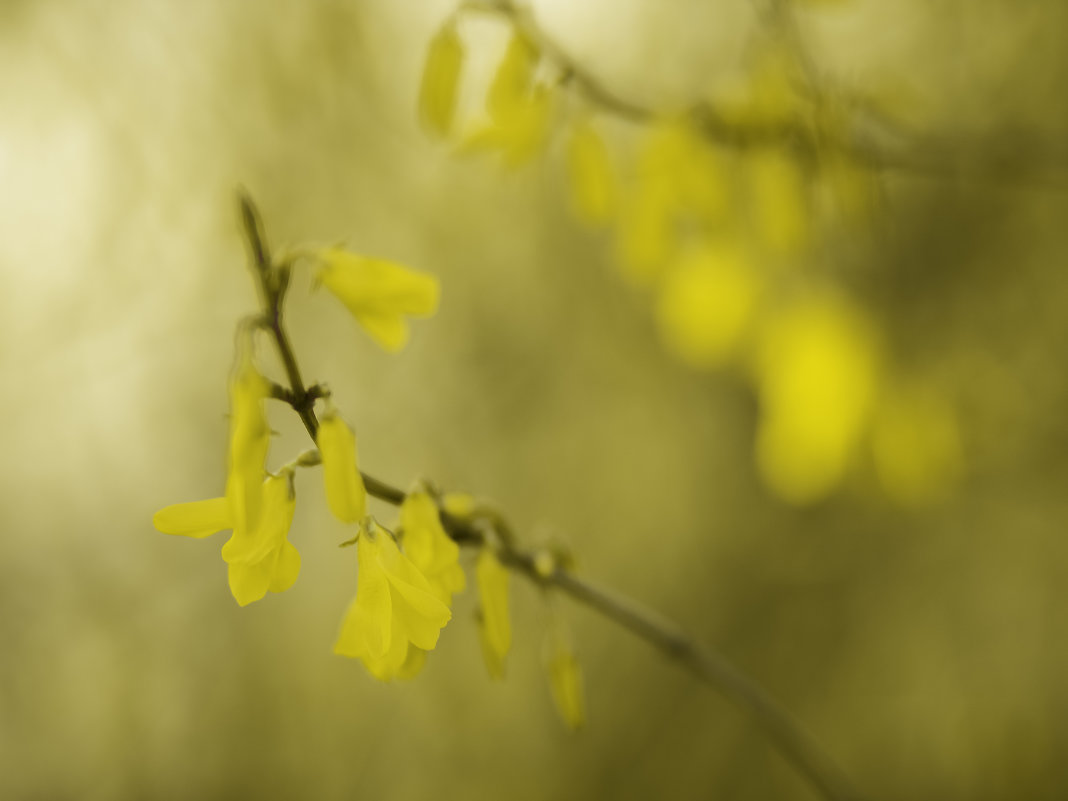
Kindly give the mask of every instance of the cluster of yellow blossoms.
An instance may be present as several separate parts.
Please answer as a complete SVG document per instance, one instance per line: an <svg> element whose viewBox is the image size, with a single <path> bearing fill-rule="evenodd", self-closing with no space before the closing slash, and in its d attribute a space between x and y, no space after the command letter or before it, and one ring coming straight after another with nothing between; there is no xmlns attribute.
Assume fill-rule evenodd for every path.
<svg viewBox="0 0 1068 801"><path fill-rule="evenodd" d="M232 595L241 607L293 586L301 569L301 555L287 539L295 511L295 469L321 464L326 498L332 514L342 523L356 526L355 543L358 567L357 592L342 620L334 650L337 654L361 660L371 674L382 681L415 677L451 616L452 597L467 586L458 546L443 527L440 504L446 504L454 519L469 517L478 507L468 495L448 495L440 499L419 483L402 499L398 524L389 531L367 513L367 491L358 465L355 434L328 400L315 432L317 451L306 452L273 473L266 469L271 433L265 407L266 399L279 393L254 365L256 323L243 323L238 330L235 364L229 382L230 432L225 496L164 507L154 517L154 526L163 533L200 538L228 529L233 533L222 549ZM402 349L409 336L407 317L434 314L440 290L435 278L388 261L366 258L335 248L315 251L316 279L345 305L369 335L387 351ZM476 572L481 598L479 616L485 660L491 676L500 677L511 645L507 571L488 541L478 556ZM583 719L580 674L569 649L547 665L555 697L568 724L577 727Z"/></svg>
<svg viewBox="0 0 1068 801"><path fill-rule="evenodd" d="M620 272L638 290L650 294L656 326L667 351L698 370L734 369L748 379L762 408L755 443L757 465L769 489L786 501L803 505L821 500L839 488L853 471L869 464L886 494L904 505L922 504L941 495L955 480L961 458L955 415L938 390L891 364L871 314L821 273L829 249L870 225L882 203L878 175L848 145L853 127L850 102L798 90L807 80L803 63L780 41L754 48L748 76L734 85L717 87L689 113L663 117L611 93L541 32L529 12L506 1L491 7L507 21L509 40L485 96L485 113L460 126L454 118L466 57L461 12L450 16L428 46L418 106L423 125L436 136L456 136L460 150L490 151L514 168L546 150L551 138L561 129L572 209L581 221L596 228L613 227ZM594 114L637 122L641 134L635 154L615 160Z"/></svg>

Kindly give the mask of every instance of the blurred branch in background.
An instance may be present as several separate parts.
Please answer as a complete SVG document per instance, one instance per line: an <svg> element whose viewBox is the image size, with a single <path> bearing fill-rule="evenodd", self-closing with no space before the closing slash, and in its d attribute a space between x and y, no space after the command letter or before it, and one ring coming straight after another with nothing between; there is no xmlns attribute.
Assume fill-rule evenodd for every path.
<svg viewBox="0 0 1068 801"><path fill-rule="evenodd" d="M765 35L778 42L789 59L787 80L804 105L770 114L710 100L698 100L680 114L642 104L600 80L595 71L573 56L539 21L529 5L511 0L464 0L456 11L502 15L560 69L560 85L569 86L593 106L632 122L647 123L670 116L686 118L712 143L739 150L777 145L789 148L798 159L817 161L821 152L834 152L875 170L893 170L937 177L1031 185L1068 190L1068 147L1030 132L1011 128L980 136L967 131L924 132L889 113L878 100L828 85L798 28L793 0L754 0L766 26Z"/></svg>

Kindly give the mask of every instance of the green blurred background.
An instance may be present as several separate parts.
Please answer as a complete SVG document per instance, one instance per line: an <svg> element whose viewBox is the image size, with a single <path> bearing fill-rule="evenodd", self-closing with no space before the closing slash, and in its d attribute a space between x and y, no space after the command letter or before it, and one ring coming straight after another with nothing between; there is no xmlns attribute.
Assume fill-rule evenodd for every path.
<svg viewBox="0 0 1068 801"><path fill-rule="evenodd" d="M546 612L538 590L514 580L515 645L505 683L490 682L482 666L469 589L420 678L383 686L329 650L355 582L354 552L335 548L350 533L329 518L315 473L301 474L292 537L305 561L294 589L240 610L228 594L218 539L199 544L156 534L150 516L162 505L220 493L225 472L226 388L234 322L255 308L234 206L239 183L258 199L273 243L336 242L432 271L443 281L443 307L399 357L380 353L336 303L298 275L291 297L291 329L306 377L327 381L358 434L364 469L401 486L419 476L496 499L528 540L564 538L584 572L655 607L733 658L803 720L871 799L1057 799L1068 793L1068 650L1063 643L1068 563L1068 380L1068 194L1063 167L1038 168L1040 182L887 174L881 234L850 239L827 272L864 305L899 364L935 383L957 411L965 466L955 490L936 504L905 510L882 496L868 470L858 469L831 498L799 508L768 491L752 460L758 409L751 384L736 371L694 372L664 352L645 296L619 278L610 241L573 221L557 154L510 174L484 159L462 158L418 130L416 100L425 49L451 2L2 0L0 7L0 422L5 455L0 481L0 798L175 798L557 798L800 799L813 797L747 718L623 631L561 598L586 675L590 725L574 736L556 720L540 662ZM801 29L826 75L853 87L894 86L927 130L979 137L996 132L1010 155L1068 130L1068 12L1056 3L855 0L802 7ZM535 2L542 23L614 88L667 108L738 72L759 15L742 0ZM307 446L295 417L275 408L275 465ZM475 31L473 69L489 69L502 43Z"/></svg>

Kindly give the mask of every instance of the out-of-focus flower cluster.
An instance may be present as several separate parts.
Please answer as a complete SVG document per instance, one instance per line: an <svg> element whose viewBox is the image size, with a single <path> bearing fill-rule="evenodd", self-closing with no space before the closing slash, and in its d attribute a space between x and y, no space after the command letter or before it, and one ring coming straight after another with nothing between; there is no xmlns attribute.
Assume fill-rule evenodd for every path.
<svg viewBox="0 0 1068 801"><path fill-rule="evenodd" d="M766 486L786 501L804 505L828 497L859 469L870 469L887 495L905 505L918 505L941 496L953 483L960 468L961 446L954 411L939 389L898 366L873 315L830 277L825 264L842 238L866 236L881 219L883 196L879 173L851 147L852 111L848 102L813 90L798 57L781 41L755 49L747 80L685 114L659 115L637 108L587 78L583 68L542 37L527 12L502 6L510 40L489 84L483 115L471 121L455 119L466 56L462 13L451 16L429 43L420 90L419 115L429 132L457 143L459 151L495 153L507 167L516 168L561 147L571 208L582 223L611 233L621 276L648 298L664 348L694 370L733 370L752 386L761 409L753 451ZM637 138L623 127L635 122Z"/></svg>

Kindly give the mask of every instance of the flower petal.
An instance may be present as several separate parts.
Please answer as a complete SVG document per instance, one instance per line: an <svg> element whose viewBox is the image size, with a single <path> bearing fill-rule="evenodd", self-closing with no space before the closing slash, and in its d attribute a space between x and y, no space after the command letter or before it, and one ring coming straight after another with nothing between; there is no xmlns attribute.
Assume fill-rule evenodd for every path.
<svg viewBox="0 0 1068 801"><path fill-rule="evenodd" d="M266 560L253 564L241 562L228 564L228 581L231 592L238 604L243 607L264 597L271 582L272 560Z"/></svg>
<svg viewBox="0 0 1068 801"><path fill-rule="evenodd" d="M222 497L171 505L157 511L153 517L153 523L157 530L166 534L202 538L232 527L230 504L227 498Z"/></svg>
<svg viewBox="0 0 1068 801"><path fill-rule="evenodd" d="M446 136L451 128L456 102L457 90L464 57L464 47L454 24L448 24L433 37L429 45L421 83L419 103L420 117L425 126L438 135Z"/></svg>
<svg viewBox="0 0 1068 801"><path fill-rule="evenodd" d="M435 647L441 630L452 617L448 607L435 596L426 579L405 555L401 553L388 535L381 535L381 563L389 583L395 625L401 627L412 644L429 651Z"/></svg>
<svg viewBox="0 0 1068 801"><path fill-rule="evenodd" d="M335 653L356 658L370 657L379 660L389 652L392 642L393 614L389 583L379 561L380 542L374 540L368 532L361 532L357 545L357 554L359 569L356 598L350 604L334 647Z"/></svg>
<svg viewBox="0 0 1068 801"><path fill-rule="evenodd" d="M295 510L295 498L292 485L292 472L286 471L276 476L269 476L261 485L261 511L259 524L254 531L245 531L235 527L234 534L222 549L223 559L229 563L242 562L252 564L260 562L277 553L286 542L286 537L291 525Z"/></svg>
<svg viewBox="0 0 1068 801"><path fill-rule="evenodd" d="M489 548L483 548L479 555L476 567L476 575L481 598L482 620L487 643L498 658L503 659L511 648L511 630L508 606L508 572L501 564L494 553Z"/></svg>
<svg viewBox="0 0 1068 801"><path fill-rule="evenodd" d="M572 730L580 729L585 724L585 700L581 667L569 646L560 637L553 637L547 654L546 665L550 686L557 709L565 724Z"/></svg>
<svg viewBox="0 0 1068 801"><path fill-rule="evenodd" d="M321 419L316 439L322 458L324 481L328 504L335 517L345 523L358 523L366 516L366 491L358 469L355 438L351 428L335 413L329 413Z"/></svg>
<svg viewBox="0 0 1068 801"><path fill-rule="evenodd" d="M295 546L286 540L277 555L271 582L268 588L271 593L278 593L287 590L294 584L299 575L301 564L301 557Z"/></svg>
<svg viewBox="0 0 1068 801"><path fill-rule="evenodd" d="M262 481L264 477L264 466L269 448L270 430L264 406L269 386L253 364L251 333L239 336L236 363L230 379L230 430L227 496L230 501L235 526L252 531L259 523Z"/></svg>

